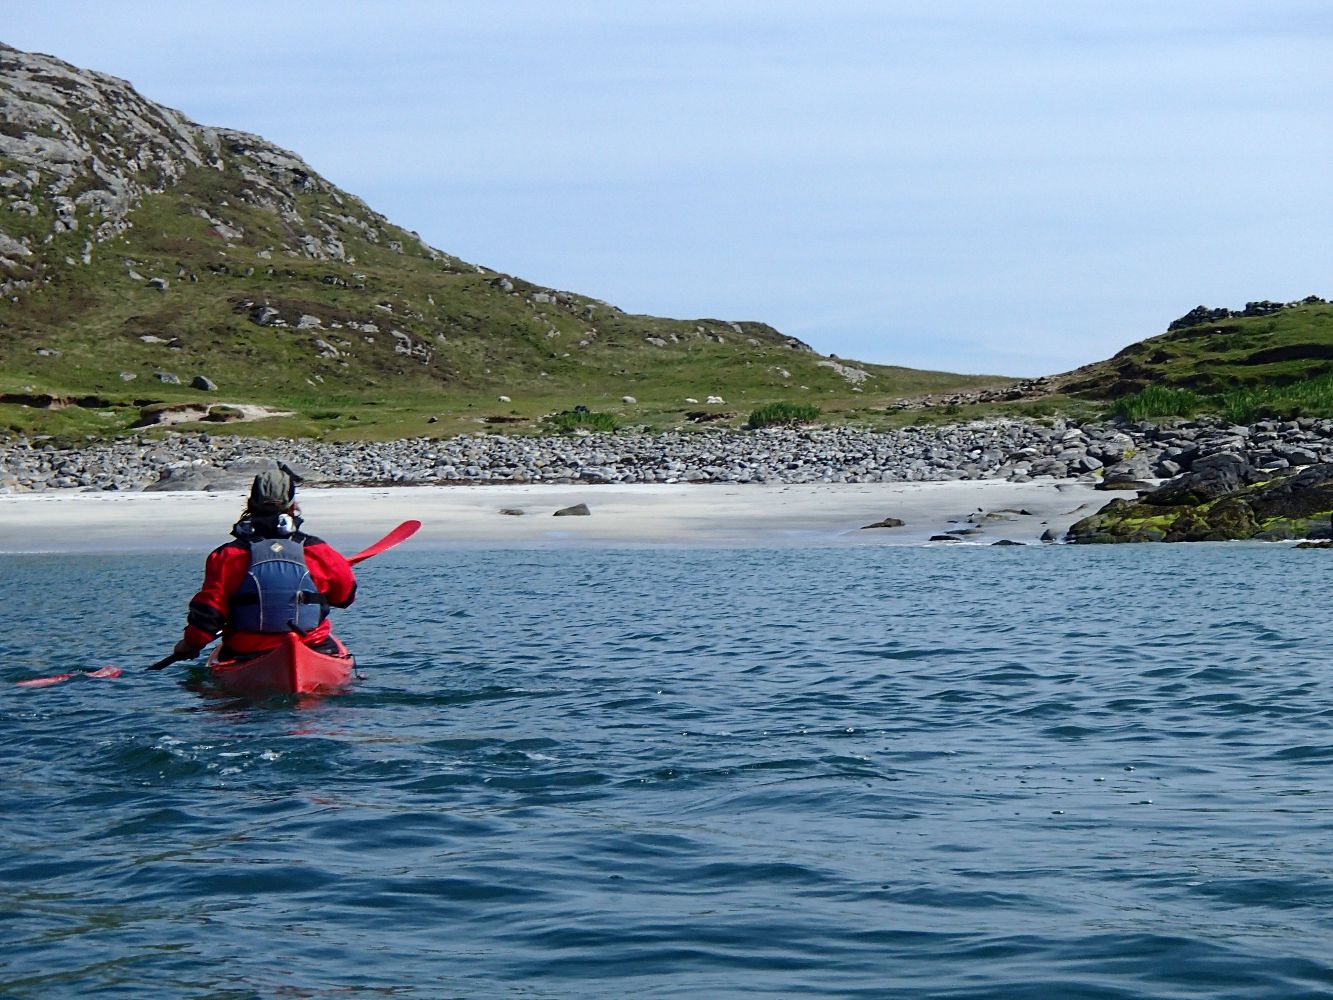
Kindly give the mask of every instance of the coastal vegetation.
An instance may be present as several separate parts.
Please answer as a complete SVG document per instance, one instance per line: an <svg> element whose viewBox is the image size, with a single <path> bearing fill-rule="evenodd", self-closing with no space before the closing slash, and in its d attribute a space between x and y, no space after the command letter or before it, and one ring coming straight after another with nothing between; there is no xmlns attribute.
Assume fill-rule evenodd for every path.
<svg viewBox="0 0 1333 1000"><path fill-rule="evenodd" d="M818 406L811 404L802 404L779 401L761 406L752 411L746 421L746 426L752 429L774 426L795 426L812 423L819 419L821 412Z"/></svg>
<svg viewBox="0 0 1333 1000"><path fill-rule="evenodd" d="M1112 415L1133 421L1179 417L1216 416L1236 424L1247 424L1264 419L1290 420L1300 417L1333 417L1333 373L1295 381L1258 385L1211 394L1161 385L1154 385L1116 400L1110 411Z"/></svg>
<svg viewBox="0 0 1333 1000"><path fill-rule="evenodd" d="M578 408L578 409L565 411L546 417L544 422L552 429L562 432L573 432L581 430L591 431L612 432L618 428L618 422L614 414Z"/></svg>
<svg viewBox="0 0 1333 1000"><path fill-rule="evenodd" d="M1110 411L1113 416L1132 421L1150 420L1165 417L1180 417L1189 416L1199 411L1204 402L1204 397L1187 389L1174 389L1163 386L1150 386L1141 391L1128 394L1115 401Z"/></svg>
<svg viewBox="0 0 1333 1000"><path fill-rule="evenodd" d="M1239 311L1200 307L1170 323L1167 332L1128 345L1110 359L1089 365L1059 378L1059 390L1071 396L1116 400L1154 388L1188 392L1211 398L1247 391L1260 391L1297 385L1333 373L1333 304L1313 296L1296 303L1252 302ZM1180 401L1190 397L1158 396L1160 400Z"/></svg>

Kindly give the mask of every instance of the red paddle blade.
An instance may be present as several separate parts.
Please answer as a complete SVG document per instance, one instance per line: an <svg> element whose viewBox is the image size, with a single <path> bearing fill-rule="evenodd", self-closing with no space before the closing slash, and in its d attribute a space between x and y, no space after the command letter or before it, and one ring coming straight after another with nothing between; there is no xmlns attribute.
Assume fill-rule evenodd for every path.
<svg viewBox="0 0 1333 1000"><path fill-rule="evenodd" d="M108 665L92 671L77 671L46 677L29 679L15 682L16 686L29 687L41 687L53 685L73 678L77 676L83 676L95 678L115 678L122 675L122 670L117 667Z"/></svg>
<svg viewBox="0 0 1333 1000"><path fill-rule="evenodd" d="M399 525L385 536L365 549L347 558L350 564L355 564L378 554L397 545L417 532L421 526L421 522L417 520L408 520Z"/></svg>

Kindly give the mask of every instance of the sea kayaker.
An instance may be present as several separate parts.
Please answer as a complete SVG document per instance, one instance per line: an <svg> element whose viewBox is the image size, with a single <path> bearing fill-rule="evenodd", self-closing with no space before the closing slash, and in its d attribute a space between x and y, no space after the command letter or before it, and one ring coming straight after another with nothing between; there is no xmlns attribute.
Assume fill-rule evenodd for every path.
<svg viewBox="0 0 1333 1000"><path fill-rule="evenodd" d="M217 636L223 637L222 658L242 658L275 648L289 631L299 631L306 645L320 652L336 652L328 617L329 607L347 608L355 598L356 582L352 567L344 556L320 539L304 533L294 490L301 478L284 464L255 476L245 511L231 530L234 539L216 548L207 558L202 588L190 602L185 630L172 652L178 659L192 659Z"/></svg>

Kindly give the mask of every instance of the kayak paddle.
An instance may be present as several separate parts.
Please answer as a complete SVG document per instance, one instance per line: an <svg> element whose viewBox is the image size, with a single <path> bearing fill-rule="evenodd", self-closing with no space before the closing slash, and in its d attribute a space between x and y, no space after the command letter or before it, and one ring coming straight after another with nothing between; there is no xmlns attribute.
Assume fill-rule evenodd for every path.
<svg viewBox="0 0 1333 1000"><path fill-rule="evenodd" d="M160 670L186 657L177 656L174 652L165 657L146 668L148 670Z"/></svg>
<svg viewBox="0 0 1333 1000"><path fill-rule="evenodd" d="M65 681L75 677L82 676L94 678L113 678L121 676L122 672L120 668L108 665L95 670L87 671L76 671L52 676L22 680L15 682L17 686L28 687L44 687Z"/></svg>
<svg viewBox="0 0 1333 1000"><path fill-rule="evenodd" d="M348 563L353 565L379 554L399 544L414 535L421 527L421 521L413 519L402 523L373 544L348 558ZM185 658L172 653L146 668L151 671L160 670Z"/></svg>
<svg viewBox="0 0 1333 1000"><path fill-rule="evenodd" d="M365 549L349 557L347 561L354 565L399 544L416 533L421 528L421 521L413 519L403 522L381 539Z"/></svg>

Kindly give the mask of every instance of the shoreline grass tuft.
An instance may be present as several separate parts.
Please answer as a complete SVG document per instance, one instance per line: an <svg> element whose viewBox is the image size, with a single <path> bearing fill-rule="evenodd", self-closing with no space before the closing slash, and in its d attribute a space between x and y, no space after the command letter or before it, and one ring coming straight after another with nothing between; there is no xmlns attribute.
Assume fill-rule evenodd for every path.
<svg viewBox="0 0 1333 1000"><path fill-rule="evenodd" d="M1149 386L1140 392L1127 395L1115 401L1111 409L1113 415L1131 421L1139 421L1163 417L1187 417L1199 412L1207 403L1206 398L1188 389L1176 389L1159 386Z"/></svg>
<svg viewBox="0 0 1333 1000"><path fill-rule="evenodd" d="M746 423L747 428L756 429L772 426L794 426L816 422L821 414L820 408L812 404L798 404L787 402L775 402L759 407L751 412Z"/></svg>
<svg viewBox="0 0 1333 1000"><path fill-rule="evenodd" d="M564 433L573 433L580 430L608 432L614 432L618 427L618 421L613 414L582 409L564 411L544 418L544 423L556 431Z"/></svg>
<svg viewBox="0 0 1333 1000"><path fill-rule="evenodd" d="M1202 415L1215 415L1236 424L1249 424L1262 419L1290 420L1299 417L1333 417L1333 373L1280 385L1268 385L1203 395L1186 389L1153 386L1118 399L1109 411L1111 415L1135 422L1170 417L1187 418Z"/></svg>

